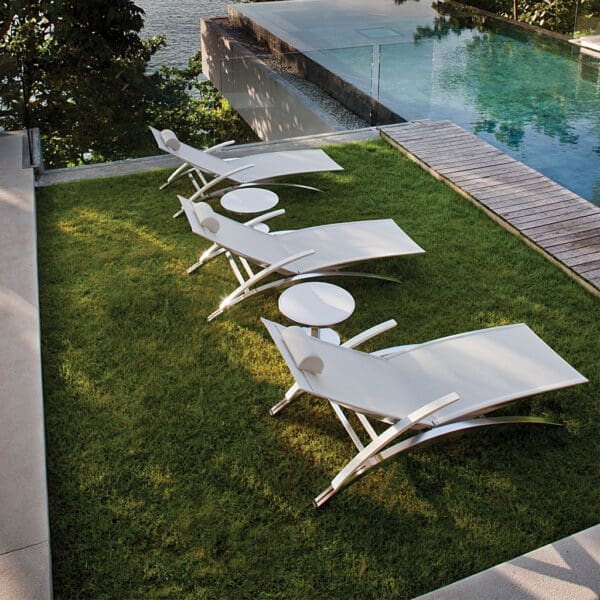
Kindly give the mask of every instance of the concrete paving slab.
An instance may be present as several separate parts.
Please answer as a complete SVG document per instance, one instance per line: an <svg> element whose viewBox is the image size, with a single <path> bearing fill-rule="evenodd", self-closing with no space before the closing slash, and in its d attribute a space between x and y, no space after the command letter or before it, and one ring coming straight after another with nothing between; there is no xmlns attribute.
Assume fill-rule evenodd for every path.
<svg viewBox="0 0 600 600"><path fill-rule="evenodd" d="M51 598L49 536L46 477L44 423L39 320L37 265L37 238L33 170L22 168L22 149L24 136L18 133L0 135L0 272L0 551L0 597L18 598L22 597ZM28 582L45 581L44 592L31 596L19 596L15 587L19 581ZM35 552L23 553L23 548L38 548ZM10 577L3 577L4 568L9 569Z"/></svg>
<svg viewBox="0 0 600 600"><path fill-rule="evenodd" d="M51 585L50 563L47 559L49 552L48 542L39 544L0 556L0 600L34 600L48 598Z"/></svg>
<svg viewBox="0 0 600 600"><path fill-rule="evenodd" d="M419 597L415 600L597 600L600 596L600 525L595 526L474 575Z"/></svg>

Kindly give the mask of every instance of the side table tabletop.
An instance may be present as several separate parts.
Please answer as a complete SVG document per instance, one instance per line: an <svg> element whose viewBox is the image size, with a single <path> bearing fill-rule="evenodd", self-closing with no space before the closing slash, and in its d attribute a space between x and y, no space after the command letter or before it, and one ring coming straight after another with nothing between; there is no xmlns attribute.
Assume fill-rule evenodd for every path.
<svg viewBox="0 0 600 600"><path fill-rule="evenodd" d="M355 307L355 302L351 294L344 289L336 285L322 282L309 282L292 286L282 293L278 302L280 312L293 321L308 326L310 335L331 343L340 344L340 336L330 326L342 322L353 314Z"/></svg>
<svg viewBox="0 0 600 600"><path fill-rule="evenodd" d="M269 210L278 204L279 199L278 195L270 190L262 188L249 187L247 188L239 188L222 195L220 202L222 207L227 210L239 214L247 214L263 212Z"/></svg>

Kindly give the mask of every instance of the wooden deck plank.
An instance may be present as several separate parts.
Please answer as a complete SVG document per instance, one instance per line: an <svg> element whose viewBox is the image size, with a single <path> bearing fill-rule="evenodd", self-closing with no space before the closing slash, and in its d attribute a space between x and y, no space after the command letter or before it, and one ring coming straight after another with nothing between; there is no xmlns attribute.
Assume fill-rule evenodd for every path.
<svg viewBox="0 0 600 600"><path fill-rule="evenodd" d="M552 248L552 246L572 241L585 240L592 244L600 239L600 228L595 229L589 229L581 230L576 232L572 231L562 232L552 232L549 234L534 234L527 236L532 240L540 245L541 248L546 249Z"/></svg>
<svg viewBox="0 0 600 600"><path fill-rule="evenodd" d="M503 153L487 151L461 151L453 149L443 151L420 153L421 159L425 162L435 162L438 167L443 169L448 173L461 168L473 169L478 168L476 161L483 162L487 164L495 163L508 165L512 164Z"/></svg>
<svg viewBox="0 0 600 600"><path fill-rule="evenodd" d="M450 132L443 134L436 134L436 138L420 137L404 142L406 146L416 150L430 149L440 154L446 147L460 148L466 152L487 152L504 154L498 149L488 145L482 146L474 146L468 134L457 136ZM439 143L442 141L445 142L443 146Z"/></svg>
<svg viewBox="0 0 600 600"><path fill-rule="evenodd" d="M579 248L567 249L556 249L556 246L553 250L553 254L563 260L563 262L568 260L575 259L591 254L596 254L598 250L591 247L586 243L586 244Z"/></svg>
<svg viewBox="0 0 600 600"><path fill-rule="evenodd" d="M569 190L558 188L551 182L540 182L533 180L530 182L524 182L518 192L510 191L503 192L493 189L482 191L477 197L482 201L488 203L495 202L507 204L516 200L526 199L528 201L533 201L540 200L544 198L561 197L582 200Z"/></svg>
<svg viewBox="0 0 600 600"><path fill-rule="evenodd" d="M484 183L492 183L491 179L497 184L507 184L514 183L515 187L522 186L527 182L534 182L540 185L546 182L539 181L538 174L533 171L517 168L505 164L503 165L492 165L488 171L487 177L484 172L485 167L480 167L478 172L482 174L482 179L485 179ZM463 175L468 175L471 179L478 174L476 173L466 173ZM456 178L462 177L460 173L457 173ZM453 179L456 177L453 174Z"/></svg>
<svg viewBox="0 0 600 600"><path fill-rule="evenodd" d="M546 211L548 212L539 211L534 215L529 215L525 217L514 218L510 222L523 228L528 227L533 227L572 220L595 214L594 210L583 207L572 207L568 208L564 208L559 211Z"/></svg>
<svg viewBox="0 0 600 600"><path fill-rule="evenodd" d="M439 149L439 143L443 142L449 145L471 149L471 150L475 149L472 144L469 143L469 134L467 133L456 134L453 130L449 129L445 130L436 130L432 135L422 135L419 137L412 137L404 142L414 148L432 148Z"/></svg>
<svg viewBox="0 0 600 600"><path fill-rule="evenodd" d="M596 270L590 272L586 272L585 274L586 278L593 282L598 286L600 282L600 269L596 269Z"/></svg>
<svg viewBox="0 0 600 600"><path fill-rule="evenodd" d="M597 261L592 261L575 265L572 264L573 268L577 270L580 273L584 273L597 270L600 270L600 260L595 260Z"/></svg>
<svg viewBox="0 0 600 600"><path fill-rule="evenodd" d="M600 228L596 231L592 230L591 232L587 232L587 235L580 236L576 239L564 240L549 240L545 242L544 247L554 251L555 249L561 252L568 249L579 249L584 247L593 249L595 251L600 245Z"/></svg>
<svg viewBox="0 0 600 600"><path fill-rule="evenodd" d="M592 263L600 265L600 252L594 252L592 253L583 255L575 257L568 257L570 267L571 266L575 266L587 264Z"/></svg>
<svg viewBox="0 0 600 600"><path fill-rule="evenodd" d="M537 202L527 202L522 206L518 206L495 207L494 209L506 219L512 222L518 223L518 219L523 218L539 218L541 214L551 214L557 211L576 210L580 208L577 204L573 204L567 199L559 197Z"/></svg>
<svg viewBox="0 0 600 600"><path fill-rule="evenodd" d="M515 232L519 232L528 243L532 244L591 291L600 295L600 208L520 162L506 155L492 145L467 132L450 121L437 122L422 120L406 124L380 127L382 135L435 175L447 181L465 196L480 205L491 216Z"/></svg>
<svg viewBox="0 0 600 600"><path fill-rule="evenodd" d="M481 169L477 172L465 174L458 174L453 177L453 180L463 183L473 189L479 189L490 188L507 191L517 191L522 188L524 184L537 181L537 177L534 173L530 173L515 171L509 172L504 167L501 169L496 169L490 168L489 170Z"/></svg>
<svg viewBox="0 0 600 600"><path fill-rule="evenodd" d="M561 193L559 195L579 198L569 190L557 188L553 181L545 181L531 180L533 181L523 183L519 192L522 196L534 195L539 199L545 195ZM497 190L492 188L489 189L480 193L478 197L484 201L490 198L500 198L514 192Z"/></svg>
<svg viewBox="0 0 600 600"><path fill-rule="evenodd" d="M485 181L481 180L469 181L463 183L457 182L464 190L472 194L481 202L491 205L497 203L502 206L511 203L520 202L523 195L532 191L537 192L538 195L550 192L551 188L541 188L539 183L534 179L523 179L510 182L502 182L490 178Z"/></svg>
<svg viewBox="0 0 600 600"><path fill-rule="evenodd" d="M513 174L516 172L512 168L512 164L500 156L495 158L487 156L481 157L468 157L461 162L456 162L450 167L443 166L443 163L435 161L431 163L435 167L444 168L444 173L450 176L454 179L461 178L470 178L483 177L494 174L500 175L505 174ZM528 172L522 171L523 175Z"/></svg>
<svg viewBox="0 0 600 600"><path fill-rule="evenodd" d="M520 229L528 233L528 235L533 234L541 236L547 236L552 237L553 234L570 231L570 232L583 231L600 227L600 213L597 213L579 218L574 221L570 220L554 224L537 226L525 226Z"/></svg>
<svg viewBox="0 0 600 600"><path fill-rule="evenodd" d="M557 198L555 202L539 204L531 207L528 203L515 206L501 207L492 207L493 211L507 221L519 226L521 225L517 219L527 217L531 219L539 219L542 214L547 213L552 214L552 210L560 209L564 210L571 205L565 198ZM516 217L512 216L514 209L518 209L520 215Z"/></svg>
<svg viewBox="0 0 600 600"><path fill-rule="evenodd" d="M409 123L411 124L400 125L395 128L389 128L387 129L397 140L407 142L414 140L420 140L422 139L432 132L439 133L445 129L450 129L446 126L431 127L426 125L422 122Z"/></svg>
<svg viewBox="0 0 600 600"><path fill-rule="evenodd" d="M589 209L589 202L583 201L572 200L568 198L563 198L559 197L552 197L535 200L528 202L524 208L520 208L512 209L508 208L503 209L505 218L514 219L524 216L557 210L561 210L567 207L574 209L579 208L584 208Z"/></svg>

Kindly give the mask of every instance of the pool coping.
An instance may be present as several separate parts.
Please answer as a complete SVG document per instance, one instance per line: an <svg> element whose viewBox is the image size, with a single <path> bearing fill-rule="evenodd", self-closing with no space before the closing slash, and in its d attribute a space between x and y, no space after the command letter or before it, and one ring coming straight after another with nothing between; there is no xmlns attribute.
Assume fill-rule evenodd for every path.
<svg viewBox="0 0 600 600"><path fill-rule="evenodd" d="M464 600L478 598L492 600L538 600L542 598L570 600L596 600L600 591L598 572L600 565L600 525L596 525L572 535L529 552L511 560L495 566L418 597L413 600Z"/></svg>

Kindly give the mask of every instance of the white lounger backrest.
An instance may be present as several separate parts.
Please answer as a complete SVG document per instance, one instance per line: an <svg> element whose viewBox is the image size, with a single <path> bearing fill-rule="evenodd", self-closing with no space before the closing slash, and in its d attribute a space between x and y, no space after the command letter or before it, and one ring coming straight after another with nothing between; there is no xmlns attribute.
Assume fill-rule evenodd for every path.
<svg viewBox="0 0 600 600"><path fill-rule="evenodd" d="M182 196L178 196L182 206L193 232L208 240L232 251L235 255L242 256L258 264L272 265L290 255L277 236L273 236L245 225L213 211L207 203L202 202L194 203ZM201 226L200 220L210 218L211 227Z"/></svg>
<svg viewBox="0 0 600 600"><path fill-rule="evenodd" d="M539 393L588 381L549 347L526 325L520 324L475 331L422 344L387 358L381 358L355 350L333 345L314 338L308 338L308 352L323 361L322 373L316 374L299 368L282 337L285 327L263 319L265 324L301 389L320 397L331 399L342 405L364 413L400 419L436 398L455 391L460 395L460 400L436 413L426 423L436 425L485 413L511 400Z"/></svg>
<svg viewBox="0 0 600 600"><path fill-rule="evenodd" d="M233 164L213 155L192 147L178 140L175 134L170 130L166 130L160 131L152 127L149 127L159 148L165 152L172 154L184 162L189 163L202 171L216 175L221 175L229 172L233 168Z"/></svg>

